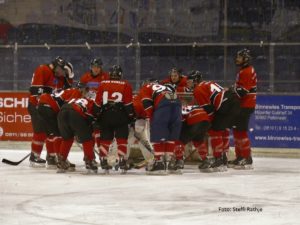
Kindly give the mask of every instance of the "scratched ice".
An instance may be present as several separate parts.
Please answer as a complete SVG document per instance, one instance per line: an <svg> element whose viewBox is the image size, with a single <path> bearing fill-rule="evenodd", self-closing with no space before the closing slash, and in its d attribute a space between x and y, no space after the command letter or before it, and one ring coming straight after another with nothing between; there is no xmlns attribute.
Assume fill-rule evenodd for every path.
<svg viewBox="0 0 300 225"><path fill-rule="evenodd" d="M285 224L300 224L299 216L300 210L300 159L268 158L254 158L255 164L255 169L251 171L238 171L230 169L226 172L209 174L199 173L196 165L187 165L183 175L153 176L145 175L144 169L131 171L124 175L117 174L105 175L85 175L84 171L81 152L70 152L70 160L76 163L79 171L73 173L59 174L52 170L29 168L27 160L18 166L11 166L0 163L0 224L6 225L29 224L57 225L94 224L108 225L119 224L125 225L134 224L180 225L185 224L203 224L207 225L226 224L256 224L280 225ZM5 158L17 161L27 154L27 151L8 150L2 149L0 153L0 159Z"/></svg>

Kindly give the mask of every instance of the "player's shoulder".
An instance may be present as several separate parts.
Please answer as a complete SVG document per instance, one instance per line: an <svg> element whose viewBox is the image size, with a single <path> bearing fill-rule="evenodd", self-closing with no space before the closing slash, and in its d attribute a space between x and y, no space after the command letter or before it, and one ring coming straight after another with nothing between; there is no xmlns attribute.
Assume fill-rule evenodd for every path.
<svg viewBox="0 0 300 225"><path fill-rule="evenodd" d="M85 82L86 80L86 82L91 79L91 75L90 71L85 72L80 78L80 81L83 82Z"/></svg>
<svg viewBox="0 0 300 225"><path fill-rule="evenodd" d="M245 67L240 70L239 74L243 75L244 74L250 74L255 73L255 70L253 66L252 65L248 65L250 66Z"/></svg>
<svg viewBox="0 0 300 225"><path fill-rule="evenodd" d="M52 72L51 67L50 69L49 65L45 64L43 64L39 65L36 69L36 71L41 71Z"/></svg>
<svg viewBox="0 0 300 225"><path fill-rule="evenodd" d="M183 82L187 82L188 77L186 75L182 75L181 78L181 80L179 81Z"/></svg>
<svg viewBox="0 0 300 225"><path fill-rule="evenodd" d="M50 65L44 64L40 65L36 68L36 69L34 73L35 75L35 79L40 79L38 78L45 79L43 78L41 77L47 77L51 78L49 77L54 76L54 72L52 70L49 66Z"/></svg>

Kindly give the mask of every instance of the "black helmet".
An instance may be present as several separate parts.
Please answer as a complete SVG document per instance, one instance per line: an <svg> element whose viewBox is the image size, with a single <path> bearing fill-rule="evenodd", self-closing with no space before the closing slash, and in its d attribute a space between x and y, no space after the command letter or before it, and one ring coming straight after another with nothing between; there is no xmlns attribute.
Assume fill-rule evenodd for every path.
<svg viewBox="0 0 300 225"><path fill-rule="evenodd" d="M109 72L109 75L111 80L119 80L121 79L123 74L122 72L122 68L118 65L114 65L110 68Z"/></svg>
<svg viewBox="0 0 300 225"><path fill-rule="evenodd" d="M187 79L193 80L194 83L199 83L203 80L203 76L201 72L197 70L194 70L188 73L188 77Z"/></svg>
<svg viewBox="0 0 300 225"><path fill-rule="evenodd" d="M237 53L237 56L241 56L243 58L243 62L241 63L235 63L239 66L247 66L249 65L252 58L251 55L250 50L246 48L245 48L241 50L240 49Z"/></svg>
<svg viewBox="0 0 300 225"><path fill-rule="evenodd" d="M93 67L91 66L96 66L101 67L103 64L102 60L99 58L95 58L91 60L90 66Z"/></svg>
<svg viewBox="0 0 300 225"><path fill-rule="evenodd" d="M59 66L59 67L63 68L66 64L66 61L62 58L63 57L57 56L52 63L54 66L55 67Z"/></svg>

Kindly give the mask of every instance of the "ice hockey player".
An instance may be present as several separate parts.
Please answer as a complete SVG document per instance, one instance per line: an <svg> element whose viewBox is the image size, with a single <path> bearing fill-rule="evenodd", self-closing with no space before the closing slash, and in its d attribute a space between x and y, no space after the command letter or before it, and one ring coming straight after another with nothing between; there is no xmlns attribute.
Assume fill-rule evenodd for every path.
<svg viewBox="0 0 300 225"><path fill-rule="evenodd" d="M84 153L85 166L87 170L92 172L97 173L98 169L97 163L95 160L94 148L94 144L92 136L92 123L95 119L96 112L94 112L94 100L85 97L71 100L69 103L63 105L61 109L58 114L58 123L59 131L61 135L62 139L58 156L58 162L57 164L58 172L63 172L68 171L71 165L67 159L69 152L74 141L74 137L76 136L78 140L82 145Z"/></svg>
<svg viewBox="0 0 300 225"><path fill-rule="evenodd" d="M110 79L109 78L109 76L108 72L104 71L103 68L103 63L101 59L102 58L95 58L91 60L90 65L90 70L83 74L80 79L80 83L86 84L89 89L89 92L88 97L94 100L95 100L97 91L101 81ZM101 129L95 125L97 125L97 123L95 123L93 129L93 135L94 139L97 144L98 148L100 144L100 133L99 129Z"/></svg>
<svg viewBox="0 0 300 225"><path fill-rule="evenodd" d="M257 75L254 68L251 64L251 57L250 50L246 49L243 49L239 51L238 50L235 62L239 69L239 71L237 74L236 81L232 89L234 93L238 96L240 103L241 108L240 113L236 117L233 129L233 134L234 138L236 159L232 161L229 161L229 166L238 169L251 169L253 162L251 154L251 144L248 135L248 128L250 117L255 110L256 102L257 79Z"/></svg>
<svg viewBox="0 0 300 225"><path fill-rule="evenodd" d="M78 83L76 88L70 88L49 94L50 93L45 93L41 95L38 105L38 110L39 114L43 120L43 123L45 126L47 137L48 139L53 141L54 152L49 154L47 160L47 167L51 169L52 168L57 168L57 153L59 153L60 146L62 138L61 139L58 127L57 118L58 113L63 105L71 100L76 99L83 97L88 89L86 88L85 84Z"/></svg>
<svg viewBox="0 0 300 225"><path fill-rule="evenodd" d="M101 131L99 154L100 152L100 162L102 169L107 171L111 168L108 163L107 158L109 147L114 139L116 140L119 158L119 167L124 173L129 169L129 165L127 161L127 145L129 129L128 125L134 122L135 118L132 100L132 87L129 82L123 79L123 72L121 66L115 65L109 69L109 80L102 81L98 89L95 102L100 112L98 118L100 126L100 133Z"/></svg>
<svg viewBox="0 0 300 225"><path fill-rule="evenodd" d="M187 105L182 107L182 118L183 116L182 124L183 122L180 137L182 147L190 142L192 142L202 161L202 162L206 161L207 162L209 161L207 157L208 155L208 149L206 140L206 136L209 129L211 125L210 123L210 119L207 113L204 109L197 105ZM180 152L178 152L177 158L180 156ZM203 162L199 165L202 166Z"/></svg>
<svg viewBox="0 0 300 225"><path fill-rule="evenodd" d="M133 96L133 105L135 112L136 120L133 127L130 128L130 131L128 141L129 146L136 142L138 143L139 147L144 158L144 166L148 163L152 163L154 159L154 152L153 147L150 141L150 127L149 120L146 119L147 117L145 110L143 106L142 99L139 93ZM153 78L148 78L142 83L142 87L150 83L156 83L160 82L157 79Z"/></svg>
<svg viewBox="0 0 300 225"><path fill-rule="evenodd" d="M198 83L195 88L193 94L196 101L207 113L210 116L212 116L212 124L211 128L208 133L209 135L209 139L213 152L214 159L211 165L208 165L215 171L224 171L227 167L226 144L223 140L224 131L227 135L226 129L232 127L233 121L236 115L238 115L240 108L239 102L236 96L229 89L225 89L215 82L211 81L202 81L202 77L199 77L196 82ZM199 169L204 169L202 165L199 165ZM208 164L204 161L203 163Z"/></svg>
<svg viewBox="0 0 300 225"><path fill-rule="evenodd" d="M45 166L46 161L40 158L44 143L46 141L47 155L46 160L51 164L52 158L49 156L55 152L52 141L48 139L46 140L46 130L41 118L38 113L37 106L39 99L40 95L44 93L51 93L58 89L65 89L71 87L73 80L73 73L69 73L66 66L66 62L63 58L58 56L49 64L40 65L35 69L29 91L30 91L30 94L28 107L28 111L31 116L32 123L33 129L33 137L31 145L31 155L29 159L31 166Z"/></svg>
<svg viewBox="0 0 300 225"><path fill-rule="evenodd" d="M172 68L169 74L168 78L165 79L161 81L161 84L169 84L173 86L175 88L176 92L186 92L187 84L187 76L183 75L181 69L176 68Z"/></svg>
<svg viewBox="0 0 300 225"><path fill-rule="evenodd" d="M176 146L176 142L179 138L181 127L181 103L176 95L175 91L172 87L159 84L153 82L145 85L141 88L139 93L142 99L143 106L145 110L147 119L150 120L150 140L152 143L154 148L155 160L153 164L148 166L148 171L153 172L164 172L166 168L165 162L168 161L173 154ZM173 168L168 168L166 169L173 170Z"/></svg>
<svg viewBox="0 0 300 225"><path fill-rule="evenodd" d="M90 70L82 75L80 79L80 83L86 84L89 89L89 95L88 95L91 99L95 100L96 96L96 93L98 89L100 82L104 80L108 80L109 78L109 74L105 71L102 69L103 64L102 60L99 58L95 58L91 60L90 65Z"/></svg>

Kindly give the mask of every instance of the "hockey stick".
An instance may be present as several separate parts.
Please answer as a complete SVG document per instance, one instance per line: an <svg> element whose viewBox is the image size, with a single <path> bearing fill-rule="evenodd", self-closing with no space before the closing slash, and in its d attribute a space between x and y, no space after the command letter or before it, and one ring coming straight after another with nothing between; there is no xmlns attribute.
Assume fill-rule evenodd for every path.
<svg viewBox="0 0 300 225"><path fill-rule="evenodd" d="M189 151L189 153L186 157L185 156L183 160L184 162L194 154L197 150L198 149L193 149L195 150Z"/></svg>
<svg viewBox="0 0 300 225"><path fill-rule="evenodd" d="M142 139L138 133L134 132L134 137L147 149L150 153L154 154L154 152L149 143L147 140Z"/></svg>
<svg viewBox="0 0 300 225"><path fill-rule="evenodd" d="M2 161L4 163L10 165L16 166L20 164L21 163L31 155L31 153L28 154L23 158L19 161L16 162L8 160L8 159L3 158Z"/></svg>

